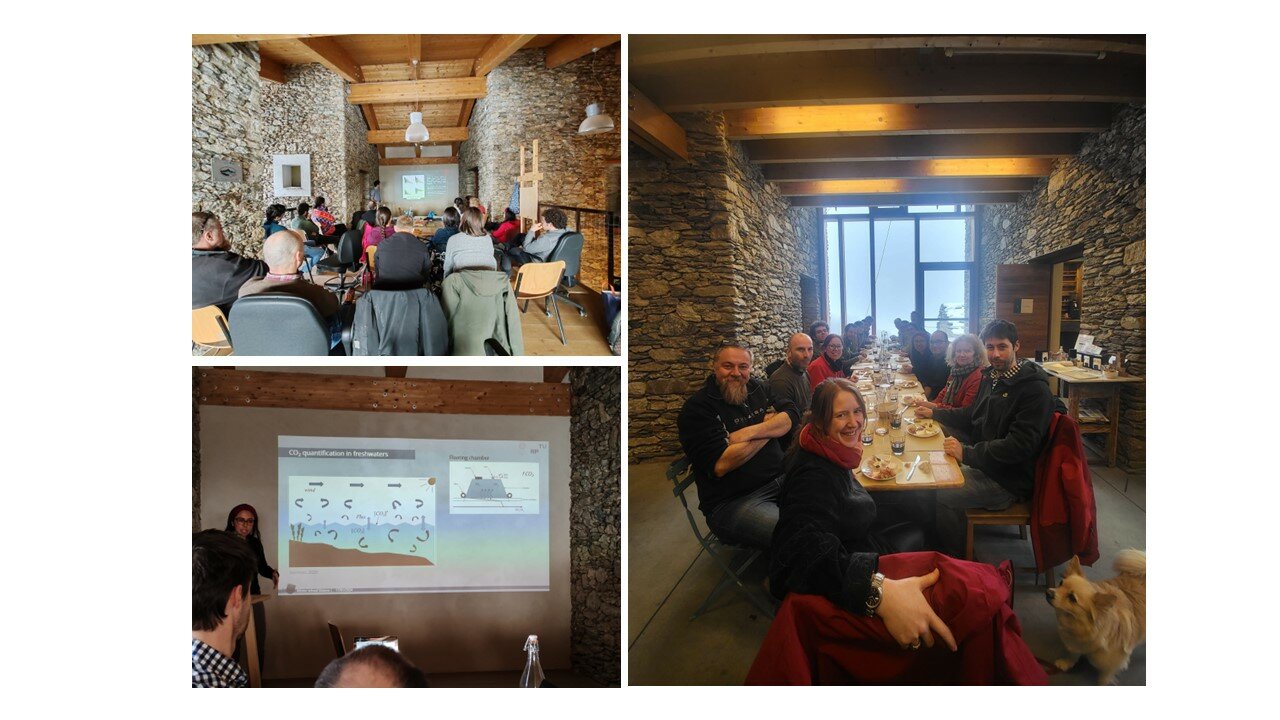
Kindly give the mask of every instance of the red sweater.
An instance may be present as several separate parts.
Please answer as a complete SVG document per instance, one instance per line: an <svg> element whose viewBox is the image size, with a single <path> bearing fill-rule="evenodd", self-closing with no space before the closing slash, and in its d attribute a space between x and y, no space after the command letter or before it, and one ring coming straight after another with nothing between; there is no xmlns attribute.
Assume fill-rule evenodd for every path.
<svg viewBox="0 0 1280 720"><path fill-rule="evenodd" d="M938 407L956 409L968 407L976 397L981 384L982 368L978 367L965 377L961 384L953 404L949 404L941 402L942 390L937 394L935 401Z"/></svg>
<svg viewBox="0 0 1280 720"><path fill-rule="evenodd" d="M821 355L814 359L808 367L808 372L811 388L815 390L821 382L831 377L844 377L843 373L839 370L832 369L826 359Z"/></svg>
<svg viewBox="0 0 1280 720"><path fill-rule="evenodd" d="M509 244L519 233L519 221L502 222L491 234L496 241L505 244Z"/></svg>

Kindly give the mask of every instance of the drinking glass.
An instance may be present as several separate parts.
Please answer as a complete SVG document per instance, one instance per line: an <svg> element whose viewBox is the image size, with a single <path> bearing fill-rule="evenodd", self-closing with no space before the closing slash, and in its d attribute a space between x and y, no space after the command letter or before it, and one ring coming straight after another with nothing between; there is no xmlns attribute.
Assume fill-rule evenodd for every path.
<svg viewBox="0 0 1280 720"><path fill-rule="evenodd" d="M892 453L896 456L903 456L905 449L905 432L899 428L891 431L889 435L891 448Z"/></svg>

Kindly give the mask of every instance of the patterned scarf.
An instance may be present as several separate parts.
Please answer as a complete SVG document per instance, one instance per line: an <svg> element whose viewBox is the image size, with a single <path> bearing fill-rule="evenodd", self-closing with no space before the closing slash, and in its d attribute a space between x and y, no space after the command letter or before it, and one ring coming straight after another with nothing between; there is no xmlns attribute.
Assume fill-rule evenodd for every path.
<svg viewBox="0 0 1280 720"><path fill-rule="evenodd" d="M993 389L998 381L1002 379L1007 380L1017 375L1020 368L1020 365L1016 362L1003 372L997 372L993 366L990 371Z"/></svg>
<svg viewBox="0 0 1280 720"><path fill-rule="evenodd" d="M965 379L978 367L976 362L961 366L953 366L946 385L943 391L937 399L937 402L949 406L954 406L954 403L958 396L960 387Z"/></svg>

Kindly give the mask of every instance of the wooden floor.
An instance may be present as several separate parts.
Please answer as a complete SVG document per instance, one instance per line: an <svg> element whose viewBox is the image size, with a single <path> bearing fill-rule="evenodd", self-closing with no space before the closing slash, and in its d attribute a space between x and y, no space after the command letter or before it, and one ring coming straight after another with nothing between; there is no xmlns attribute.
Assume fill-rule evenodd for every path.
<svg viewBox="0 0 1280 720"><path fill-rule="evenodd" d="M549 317L542 311L542 301L531 302L527 311L521 314L525 353L529 356L593 356L610 355L605 331L601 327L603 312L600 294L583 286L572 288L571 298L586 309L587 317L581 317L573 306L560 303L560 313L564 328L567 344L562 344L554 315ZM315 273L315 283L320 284L337 275Z"/></svg>

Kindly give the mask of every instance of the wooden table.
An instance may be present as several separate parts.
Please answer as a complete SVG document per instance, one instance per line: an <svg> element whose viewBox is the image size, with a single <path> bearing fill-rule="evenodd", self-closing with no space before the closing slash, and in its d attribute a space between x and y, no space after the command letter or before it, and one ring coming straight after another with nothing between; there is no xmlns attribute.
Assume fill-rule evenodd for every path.
<svg viewBox="0 0 1280 720"><path fill-rule="evenodd" d="M916 455L922 456L922 462L910 484L900 484L893 480L878 481L867 478L858 470L854 474L861 485L870 492L949 489L963 487L964 481L958 462L950 456L946 456L947 464L953 468L956 480L946 482L913 482L929 472L928 452L942 452L945 431L929 438L919 438L907 433L904 454L897 457L903 461L903 473L907 472ZM863 460L872 455L883 453L892 454L888 433L882 435L876 434L870 446L863 445ZM917 385L909 389L898 388L899 396L898 407L904 407L903 397L911 395L918 397L923 396L923 389L914 375L897 373L898 382L915 381ZM874 389L863 393L869 411L874 409L875 393ZM915 414L913 407L903 413L903 430ZM871 370L871 364L864 363L853 366L854 374Z"/></svg>
<svg viewBox="0 0 1280 720"><path fill-rule="evenodd" d="M249 614L248 625L244 634L246 659L250 687L261 688L261 669L259 665L256 632L256 626L251 606ZM251 595L251 605L265 602L272 599L274 595L265 594Z"/></svg>
<svg viewBox="0 0 1280 720"><path fill-rule="evenodd" d="M1081 435L1106 435L1106 454L1108 467L1115 467L1118 443L1119 409L1119 391L1125 384L1145 381L1139 377L1124 375L1111 379L1105 378L1100 371L1091 370L1051 361L1040 366L1050 375L1059 381L1059 394L1066 399L1069 415L1079 423ZM1079 413L1080 401L1092 398L1107 400L1107 421L1081 421Z"/></svg>

